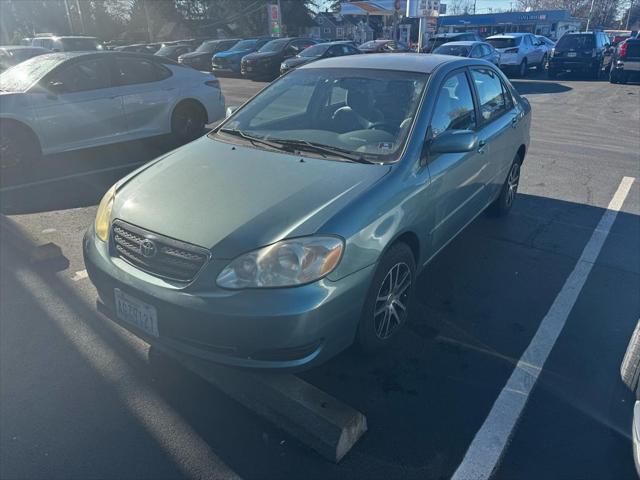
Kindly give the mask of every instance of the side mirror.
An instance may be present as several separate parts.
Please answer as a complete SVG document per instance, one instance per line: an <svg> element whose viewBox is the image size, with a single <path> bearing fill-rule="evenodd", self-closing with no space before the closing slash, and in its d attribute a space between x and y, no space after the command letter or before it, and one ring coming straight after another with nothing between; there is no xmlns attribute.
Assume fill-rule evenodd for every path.
<svg viewBox="0 0 640 480"><path fill-rule="evenodd" d="M240 106L230 106L226 108L226 118L230 117L239 107Z"/></svg>
<svg viewBox="0 0 640 480"><path fill-rule="evenodd" d="M444 132L430 142L429 149L429 153L460 153L472 151L478 147L478 138L474 131L468 130L453 130Z"/></svg>

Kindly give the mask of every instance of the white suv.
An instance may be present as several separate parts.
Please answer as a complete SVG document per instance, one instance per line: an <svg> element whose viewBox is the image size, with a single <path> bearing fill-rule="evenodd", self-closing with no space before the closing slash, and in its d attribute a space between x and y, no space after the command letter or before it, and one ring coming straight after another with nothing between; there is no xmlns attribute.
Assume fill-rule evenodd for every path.
<svg viewBox="0 0 640 480"><path fill-rule="evenodd" d="M510 33L506 34L495 35L487 38L486 42L492 45L500 54L500 69L514 71L521 77L526 76L529 68L536 65L541 71L547 59L546 48L543 42L532 34L528 33Z"/></svg>

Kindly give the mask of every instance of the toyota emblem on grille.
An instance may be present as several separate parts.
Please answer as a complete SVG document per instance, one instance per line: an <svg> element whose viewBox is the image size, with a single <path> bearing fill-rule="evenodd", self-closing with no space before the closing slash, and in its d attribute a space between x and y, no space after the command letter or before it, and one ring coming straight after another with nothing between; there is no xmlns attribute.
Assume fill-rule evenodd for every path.
<svg viewBox="0 0 640 480"><path fill-rule="evenodd" d="M146 258L150 258L154 257L157 253L157 249L156 245L153 241L149 239L146 239L142 241L141 246L141 252L142 256Z"/></svg>

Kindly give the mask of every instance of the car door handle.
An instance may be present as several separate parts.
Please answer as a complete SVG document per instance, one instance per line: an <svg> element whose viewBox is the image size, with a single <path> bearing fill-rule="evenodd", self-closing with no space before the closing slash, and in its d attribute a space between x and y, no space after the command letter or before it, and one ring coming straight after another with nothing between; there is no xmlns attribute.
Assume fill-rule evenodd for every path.
<svg viewBox="0 0 640 480"><path fill-rule="evenodd" d="M516 128L519 122L519 118L518 116L514 116L511 121L511 124L512 128Z"/></svg>
<svg viewBox="0 0 640 480"><path fill-rule="evenodd" d="M163 88L163 91L171 91L175 90L175 87L166 87L168 88Z"/></svg>
<svg viewBox="0 0 640 480"><path fill-rule="evenodd" d="M487 143L485 140L480 140L478 143L477 153L483 154L486 153L486 149Z"/></svg>

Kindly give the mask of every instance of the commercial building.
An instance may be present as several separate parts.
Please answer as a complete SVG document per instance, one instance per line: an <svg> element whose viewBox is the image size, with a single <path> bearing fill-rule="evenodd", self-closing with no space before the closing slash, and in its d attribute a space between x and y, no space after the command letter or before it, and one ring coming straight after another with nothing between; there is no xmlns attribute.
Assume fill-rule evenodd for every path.
<svg viewBox="0 0 640 480"><path fill-rule="evenodd" d="M581 19L573 18L567 10L539 10L541 11L517 12L508 12L470 15L452 15L439 17L438 24L438 33L474 31L485 37L498 34L513 32L525 32L543 35L555 40L567 32L579 30L582 23Z"/></svg>

